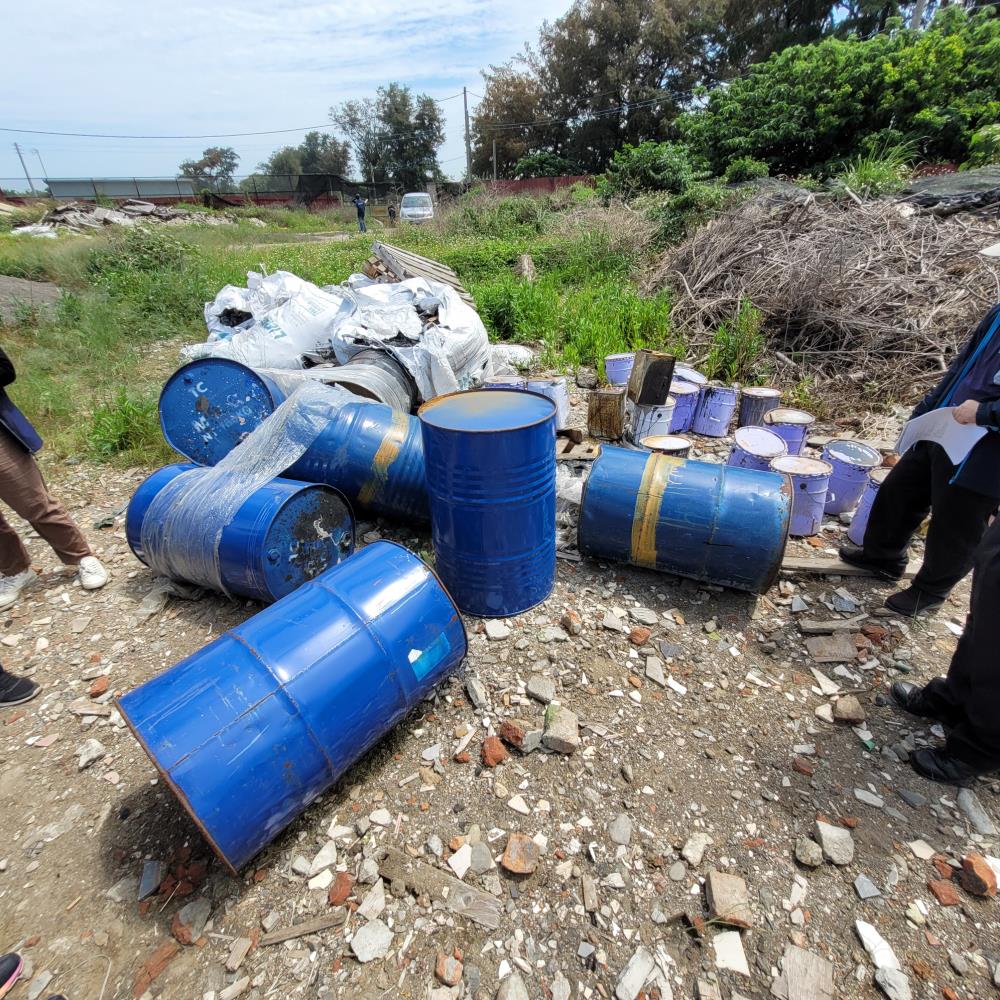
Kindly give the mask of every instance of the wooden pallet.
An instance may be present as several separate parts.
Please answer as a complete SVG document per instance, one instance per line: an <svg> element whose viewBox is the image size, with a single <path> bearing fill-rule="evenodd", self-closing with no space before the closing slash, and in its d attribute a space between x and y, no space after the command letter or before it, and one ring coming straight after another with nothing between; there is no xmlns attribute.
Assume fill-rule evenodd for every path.
<svg viewBox="0 0 1000 1000"><path fill-rule="evenodd" d="M569 439L559 438L556 443L556 461L594 461L600 453L600 443L586 438L580 444Z"/></svg>
<svg viewBox="0 0 1000 1000"><path fill-rule="evenodd" d="M420 277L450 285L469 306L476 307L472 297L461 283L455 271L441 263L395 246L376 241L372 245L372 255L365 264L365 272L369 277L376 278L389 275L396 280L405 280L409 278Z"/></svg>

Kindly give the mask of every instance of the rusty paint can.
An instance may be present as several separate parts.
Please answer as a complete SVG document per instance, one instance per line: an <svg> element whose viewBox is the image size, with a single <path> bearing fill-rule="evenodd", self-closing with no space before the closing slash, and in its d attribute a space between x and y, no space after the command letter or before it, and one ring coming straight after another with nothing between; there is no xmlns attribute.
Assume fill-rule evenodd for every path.
<svg viewBox="0 0 1000 1000"><path fill-rule="evenodd" d="M791 491L787 478L772 472L737 468L603 445L584 488L578 532L579 551L590 558L618 561L746 591L764 593L777 577L787 541L791 508Z"/></svg>
<svg viewBox="0 0 1000 1000"><path fill-rule="evenodd" d="M462 662L468 645L459 611L432 571L415 555L399 545L380 540L307 583L163 673L116 700L121 715L166 782L217 854L233 872L245 865L411 711Z"/></svg>

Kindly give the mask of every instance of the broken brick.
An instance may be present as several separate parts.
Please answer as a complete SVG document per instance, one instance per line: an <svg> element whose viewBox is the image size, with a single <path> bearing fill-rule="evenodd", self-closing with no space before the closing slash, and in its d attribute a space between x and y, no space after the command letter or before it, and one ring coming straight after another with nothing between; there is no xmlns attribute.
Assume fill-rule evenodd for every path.
<svg viewBox="0 0 1000 1000"><path fill-rule="evenodd" d="M488 767L493 768L497 766L509 757L509 753L503 745L500 739L496 736L488 736L484 741L482 746L481 755L482 762Z"/></svg>
<svg viewBox="0 0 1000 1000"><path fill-rule="evenodd" d="M929 880L927 884L928 888L937 899L941 906L951 906L960 904L960 898L954 884L949 880L940 879L942 880Z"/></svg>
<svg viewBox="0 0 1000 1000"><path fill-rule="evenodd" d="M968 892L973 895L985 898L995 896L997 891L997 884L996 877L991 867L983 856L973 852L963 858L961 871L959 877L962 887Z"/></svg>
<svg viewBox="0 0 1000 1000"><path fill-rule="evenodd" d="M171 960L175 957L179 950L178 944L172 940L168 940L152 953L142 964L133 986L133 997L140 997L147 991L152 983L164 970Z"/></svg>
<svg viewBox="0 0 1000 1000"><path fill-rule="evenodd" d="M439 981L448 986L457 986L462 979L463 969L462 962L442 951L438 951L436 959L435 974Z"/></svg>
<svg viewBox="0 0 1000 1000"><path fill-rule="evenodd" d="M794 771L807 776L813 776L815 772L815 766L805 758L798 756L794 756L792 760L792 766Z"/></svg>
<svg viewBox="0 0 1000 1000"><path fill-rule="evenodd" d="M353 877L347 872L338 872L333 883L330 888L328 894L328 901L331 906L340 906L345 902L350 895L353 889L354 881Z"/></svg>
<svg viewBox="0 0 1000 1000"><path fill-rule="evenodd" d="M96 698L106 693L109 687L109 677L106 675L101 675L94 680L89 689L89 697Z"/></svg>
<svg viewBox="0 0 1000 1000"><path fill-rule="evenodd" d="M540 856L539 848L530 837L521 833L510 833L501 863L506 870L515 874L531 874L537 866Z"/></svg>
<svg viewBox="0 0 1000 1000"><path fill-rule="evenodd" d="M634 626L629 633L629 641L636 646L642 646L647 643L652 633L650 628L642 626Z"/></svg>

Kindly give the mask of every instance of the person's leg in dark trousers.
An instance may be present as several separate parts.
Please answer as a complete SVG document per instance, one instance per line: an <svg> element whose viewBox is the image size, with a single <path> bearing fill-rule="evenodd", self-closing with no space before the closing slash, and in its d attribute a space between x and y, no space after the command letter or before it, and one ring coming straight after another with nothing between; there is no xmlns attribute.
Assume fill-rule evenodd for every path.
<svg viewBox="0 0 1000 1000"><path fill-rule="evenodd" d="M940 446L925 442L917 445L904 455L879 490L872 508L864 539L864 557L905 569L908 547L913 535L930 510L932 514L926 539L923 563L911 586L936 601L943 600L972 567L976 551L990 516L997 507L998 500L949 483L956 469Z"/></svg>
<svg viewBox="0 0 1000 1000"><path fill-rule="evenodd" d="M923 690L924 700L943 722L952 726L943 754L981 773L1000 769L1000 663L997 652L1000 644L1000 519L983 538L976 555L969 615L946 677L932 680Z"/></svg>

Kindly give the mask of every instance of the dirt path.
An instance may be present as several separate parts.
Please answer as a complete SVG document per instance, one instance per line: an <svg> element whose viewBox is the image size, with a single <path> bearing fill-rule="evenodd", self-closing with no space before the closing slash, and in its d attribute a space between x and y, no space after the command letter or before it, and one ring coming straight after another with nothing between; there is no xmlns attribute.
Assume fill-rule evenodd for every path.
<svg viewBox="0 0 1000 1000"><path fill-rule="evenodd" d="M927 624L874 617L857 661L818 667L844 691L856 691L868 717L871 742L815 713L832 699L820 693L790 603L795 596L811 602L805 617L830 618L834 589L842 585L870 613L891 589L865 581L804 580L772 590L768 601L623 567L560 560L557 590L544 605L509 622L510 636L490 641L472 619L465 674L452 680L299 818L238 879L225 873L106 700L151 678L257 609L214 596L171 603L146 619L138 611L153 578L129 553L121 517L92 526L125 504L142 476L84 464L48 470L56 493L70 506L114 574L108 588L89 595L60 575L54 557L37 538L30 545L45 580L0 621L0 651L9 670L32 673L45 690L39 699L0 718L0 799L6 843L0 854L0 947L22 949L39 996L59 991L72 1000L141 996L227 1000L232 997L454 998L472 996L518 998L580 997L633 996L618 978L641 947L660 959L668 975L645 996L706 997L766 997L790 941L833 963L836 997L873 997L872 970L853 928L858 917L876 926L893 947L917 996L936 996L947 986L964 998L989 996L999 928L996 903L957 891L958 905L942 907L926 887L938 871L905 845L920 838L951 861L973 848L995 854L995 837L973 834L950 789L923 783L898 757L902 742L934 739L925 726L876 703L876 694L907 668L918 681L944 669L956 641L947 624L964 619L967 585ZM496 896L501 923L491 931L388 879L373 886L380 848L395 844L442 870L463 839L476 848L466 882ZM379 916L393 934L385 956L361 965L349 943L367 917L351 912L345 925L238 956L236 941L331 912L323 877L312 890L298 870L326 844L332 827L347 905ZM482 739L506 717L541 725L545 680L584 723L577 752L515 754L494 770L480 763ZM749 975L717 969L718 924L699 937L671 915L706 916L700 882L712 868L742 877L748 886L751 929L741 933ZM842 825L854 842L853 862L808 869L793 859L797 839L811 834L818 813ZM536 872L516 878L494 865L513 830L529 834L542 849ZM211 918L193 947L177 943L181 907L203 898ZM166 872L163 893L139 904L136 884L146 861L161 861ZM435 979L435 959L458 948L466 977L453 989ZM77 751L94 738L106 753L81 771ZM571 636L557 625L566 608L579 613L583 634ZM646 674L647 656L657 657L673 686L662 686ZM995 817L998 784L983 781L976 792ZM866 875L882 895L862 903L852 883ZM469 701L467 677L481 680L487 701L477 709ZM469 763L453 760L452 749L470 729ZM381 528L385 535L425 547L425 538ZM627 634L639 621L651 621L649 638ZM700 860L690 838L697 833L709 837ZM625 631L605 627L609 610Z"/></svg>

